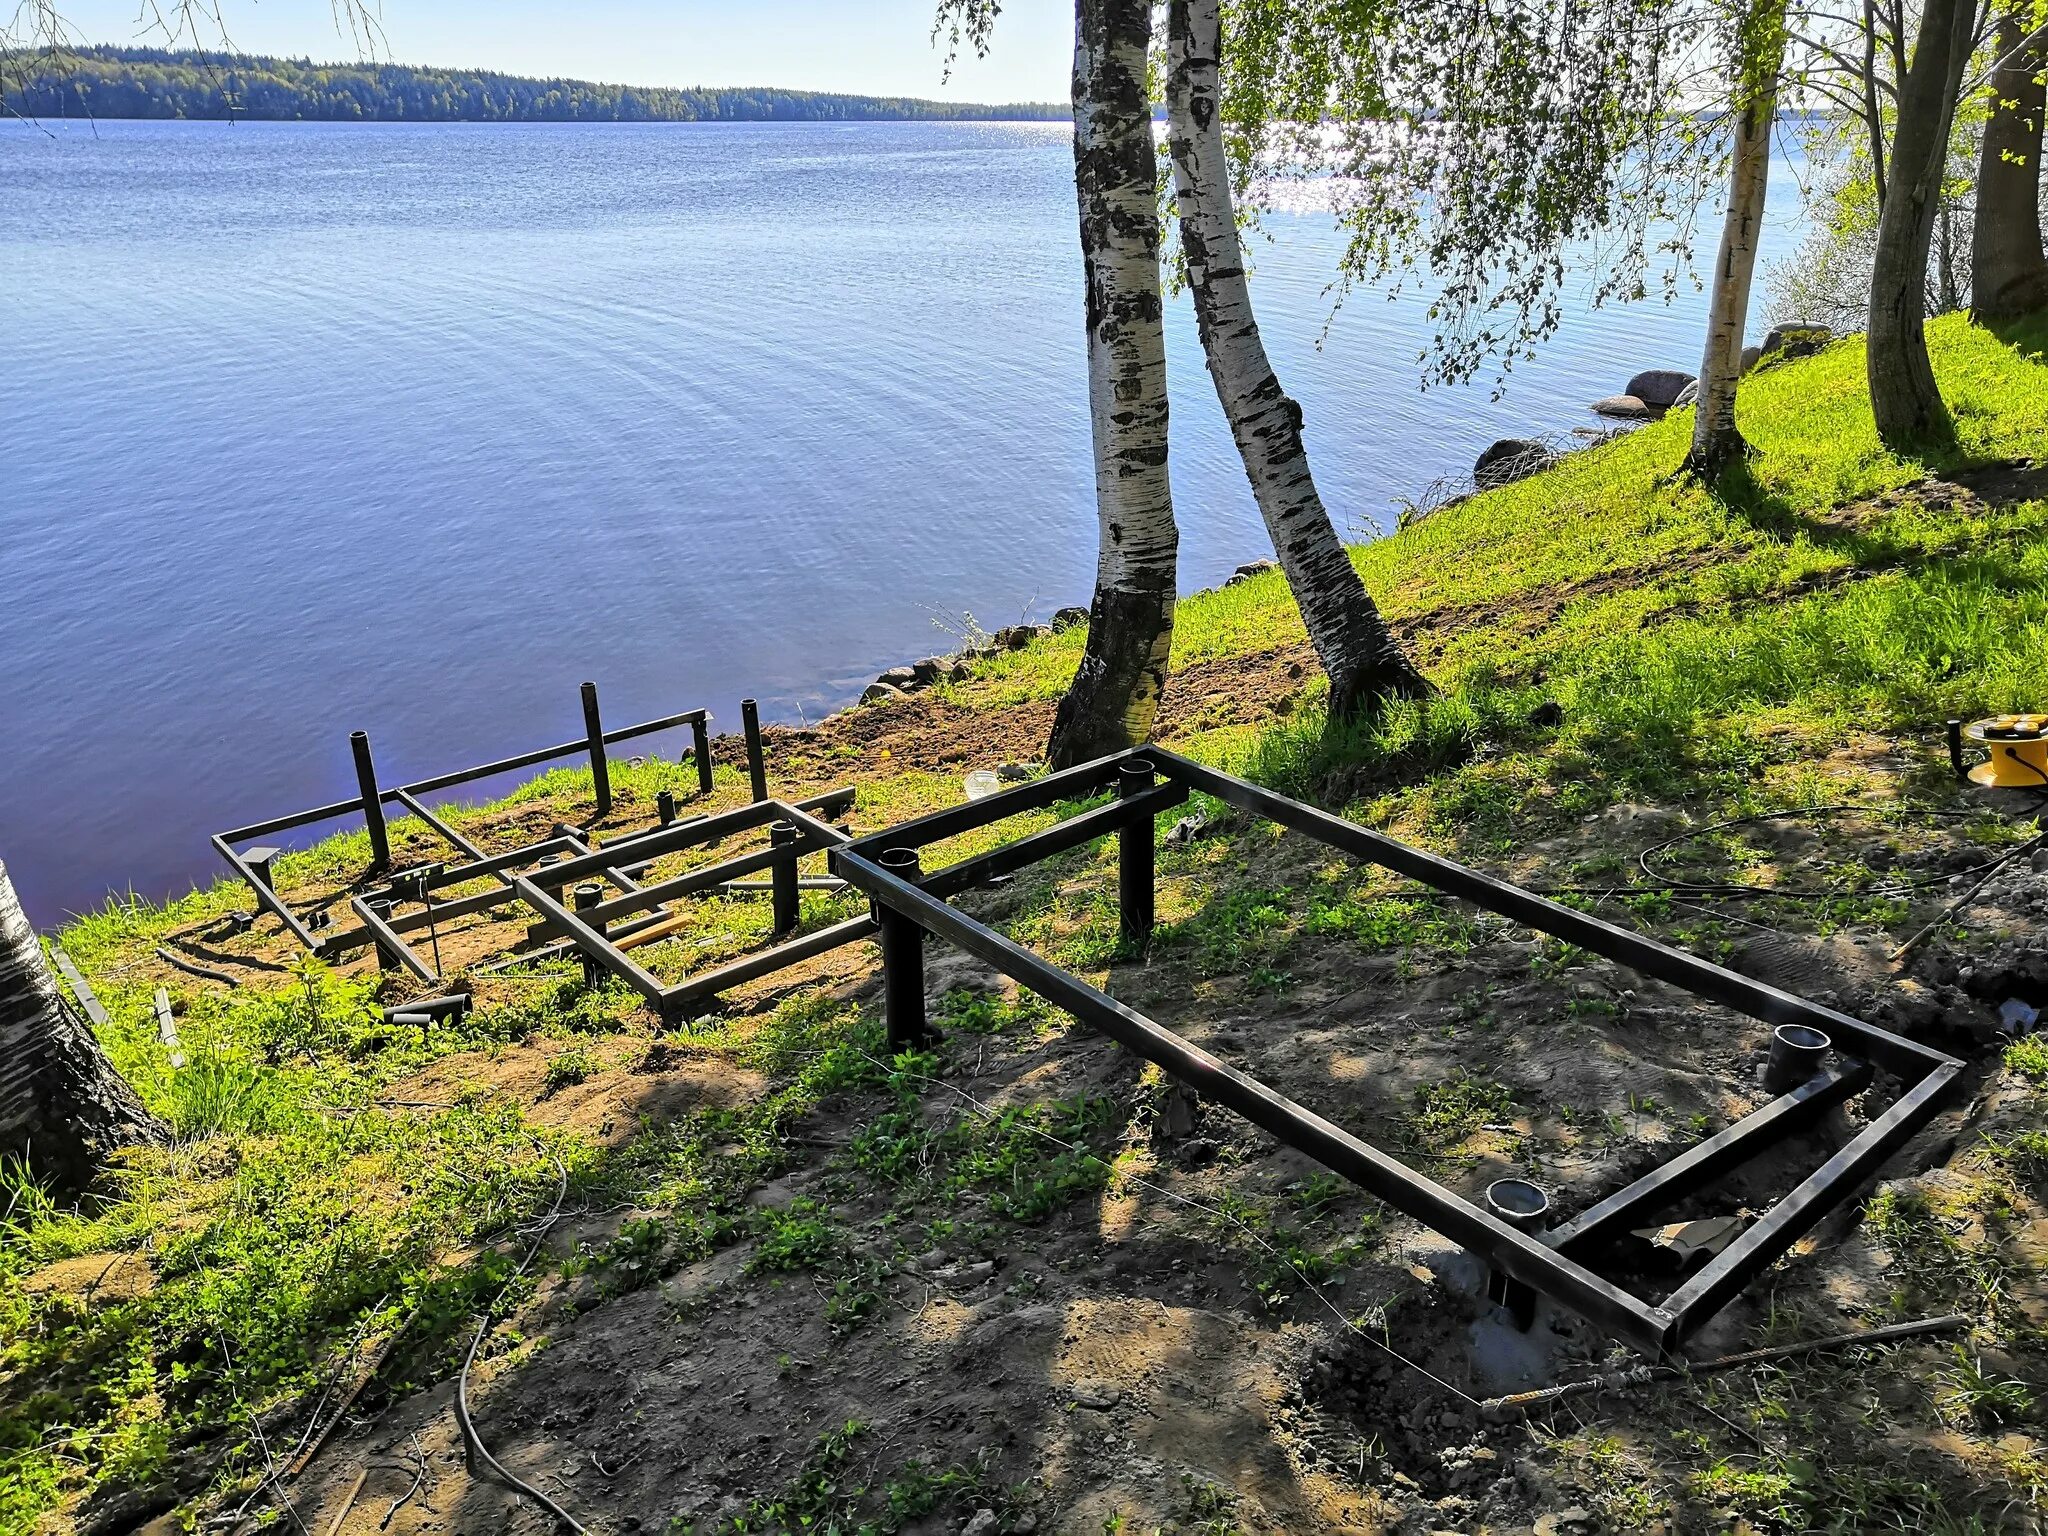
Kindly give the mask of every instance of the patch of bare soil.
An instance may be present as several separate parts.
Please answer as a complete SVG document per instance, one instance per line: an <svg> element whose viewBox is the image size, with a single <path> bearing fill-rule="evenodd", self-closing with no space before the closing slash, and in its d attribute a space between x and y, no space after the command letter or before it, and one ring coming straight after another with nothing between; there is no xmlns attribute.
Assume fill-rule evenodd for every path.
<svg viewBox="0 0 2048 1536"><path fill-rule="evenodd" d="M848 1147L886 1105L862 1093L829 1099L790 1142L788 1168L756 1201L813 1200L848 1237L876 1298L863 1319L834 1322L828 1273L760 1271L747 1241L618 1295L587 1276L549 1280L491 1339L471 1389L479 1429L495 1456L600 1532L793 1529L805 1490L895 1489L908 1531L1589 1531L1607 1526L1644 1490L1672 1502L1679 1530L1731 1525L1658 1458L1651 1429L1709 1435L1738 1457L1755 1448L1678 1388L1601 1394L1533 1422L1478 1413L1471 1400L1613 1370L1615 1351L1595 1329L1545 1302L1527 1333L1486 1302L1483 1266L1455 1246L1367 1197L1318 1191L1315 1165L1211 1106L1168 1124L1133 1058L1096 1036L1059 1024L940 1041L940 1079L992 1109L1093 1093L1115 1106L1101 1144L1123 1173L1035 1224L1006 1221L976 1191L915 1207L852 1165ZM1288 939L1261 968L1214 969L1193 945L1162 939L1147 962L1110 970L1113 994L1467 1196L1508 1173L1538 1180L1568 1215L1759 1104L1766 1027L1502 924L1479 923L1436 942L1380 951L1342 937ZM394 1402L338 1438L294 1494L306 1528L339 1533L545 1531L548 1518L466 1466L446 1383ZM642 1109L736 1102L764 1085L702 1060L647 1074L642 1044L620 1039L598 1051L614 1067L550 1096L543 1053L527 1047L437 1063L403 1092L430 1099L480 1086L513 1094L549 1122L618 1130ZM1892 1266L1844 1212L1729 1308L1700 1342L1705 1353L1751 1341L1772 1315L1821 1332L1889 1319ZM1733 956L1738 968L1875 1013L1900 985L1875 929L1820 936L1752 934ZM1670 1215L1752 1215L1783 1194L1890 1100L1887 1084ZM1892 1428L1886 1456L1968 1507L1996 1483L1980 1437ZM1586 855L1669 836L1678 815L1652 807L1556 839L1522 873L1558 878ZM1886 842L1888 828L1844 824L1822 839L1771 827L1769 850L1789 883ZM1286 836L1258 847L1236 885L1296 892L1332 875L1328 852ZM1901 1027L1953 1041L1952 1017L1986 1011L1941 949L1917 973L1938 1006ZM1627 1488L1556 1449L1578 1433L1629 1436L1641 1478ZM1015 990L974 962L934 944L929 989ZM1310 1288L1269 1245L1300 1240L1319 1251L1355 1232L1341 1264ZM1890 1176L1940 1178L1961 1120L1896 1159ZM876 980L866 945L838 956L845 990L872 1001ZM1035 898L1017 887L971 899L988 920L1009 923ZM582 1212L555 1239L599 1240L625 1213ZM920 1469L959 1475L928 1510L909 1495ZM1161 864L1167 883L1214 879L1195 852ZM1942 1356L1933 1344L1900 1351L1899 1369L1925 1375ZM967 1109L947 1087L923 1095L932 1123ZM1614 1277L1652 1297L1679 1277L1649 1270ZM1101 874L1086 870L1059 888L1079 898Z"/></svg>
<svg viewBox="0 0 2048 1536"><path fill-rule="evenodd" d="M1907 505L1972 514L1988 513L2048 496L2048 461L2012 460L1983 465L1948 476L1928 475L1910 484L1864 501L1836 507L1815 520L1828 525L1851 529L1875 521L1879 516Z"/></svg>

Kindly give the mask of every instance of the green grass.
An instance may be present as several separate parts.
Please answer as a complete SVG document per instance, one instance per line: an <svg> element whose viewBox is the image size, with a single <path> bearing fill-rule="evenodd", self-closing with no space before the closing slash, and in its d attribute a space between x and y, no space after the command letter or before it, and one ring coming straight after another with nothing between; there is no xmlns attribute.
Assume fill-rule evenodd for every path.
<svg viewBox="0 0 2048 1536"><path fill-rule="evenodd" d="M617 1295L731 1244L747 1244L752 1283L812 1287L835 1335L866 1326L889 1305L889 1232L987 1251L1107 1189L1132 1107L1097 1092L966 1115L925 1085L939 1058L887 1055L873 1014L825 992L801 992L758 1016L716 1015L650 1043L761 1074L758 1098L640 1128L616 1148L537 1125L503 1096L380 1109L390 1090L447 1056L539 1049L550 1094L622 1068L649 1050L647 1016L624 987L584 988L574 964L544 969L461 1020L411 1032L383 1024L374 984L304 964L267 991L174 986L188 1068L171 1073L157 1042L150 991L127 967L171 932L249 904L225 882L162 906L131 898L70 922L60 937L112 1012L104 1043L176 1139L124 1161L104 1199L79 1212L53 1205L17 1164L0 1170L0 1531L23 1530L84 1491L156 1483L201 1444L212 1489L247 1488L256 1466L251 1415L286 1416L359 1336L399 1334L383 1390L445 1380L452 1347L510 1270L508 1237L553 1201L559 1156L579 1201L636 1214L568 1260ZM1723 815L1839 797L1820 759L1852 732L1886 738L1921 756L1903 787L1943 795L1939 720L2040 702L2048 661L2048 501L1983 512L1915 496L1923 475L2047 452L2048 330L1995 338L1952 317L1930 327L1930 349L1959 428L1956 461L1926 466L1883 453L1870 423L1858 340L1749 378L1737 409L1757 454L1746 481L1714 490L1671 478L1691 423L1688 412L1570 458L1548 474L1447 507L1353 555L1385 612L1418 628L1438 697L1331 729L1314 678L1264 720L1190 730L1177 747L1423 842L1506 859L1624 796ZM1215 834L1163 853L1158 959L1193 975L1282 991L1299 942L1455 963L1478 937L1466 916L1346 872L1278 873L1263 857L1271 835L1198 798ZM1984 1214L1890 1187L1869 1201L1866 1230L1890 1254L1882 1306L1900 1316L1963 1309L1994 1334L2017 1328L2012 1261L1996 1244L1957 1237ZM858 1467L859 1424L824 1438L804 1474L744 1518L819 1528L893 1530L979 1487L979 1468ZM1334 1286L1376 1246L1378 1217L1312 1180L1288 1200L1224 1195L1280 1252L1235 1245L1265 1306L1294 1306L1303 1278ZM1010 932L1067 967L1096 974L1121 964L1110 843L1069 853L1009 886ZM1305 638L1277 572L1183 601L1173 642L1177 667L1232 663ZM1761 1520L1796 1522L1851 1498L1851 1478L1775 1452L1734 1466L1701 1459L1673 1489ZM1423 1157L1453 1156L1479 1126L1517 1112L1503 1084L1460 1074L1418 1089L1398 1134ZM940 694L983 710L1060 693L1086 639L1079 628L989 660ZM1030 998L961 991L942 1001L935 1022L968 1052L1051 1041L1068 1021ZM680 942L642 955L671 978L751 949L766 937L766 902L704 899ZM849 1095L859 1123L815 1197L760 1211L746 1197L791 1166L796 1126ZM2039 1405L1973 1352L1944 1366L1942 1413L1974 1433ZM957 800L953 773L894 772L878 749L862 759L861 824L877 827ZM1972 1199L2037 1200L2048 1159L2039 1126L2020 1125L1983 1144ZM105 1303L29 1284L37 1270L67 1260L148 1265L154 1286ZM1593 1434L1575 1454L1616 1517L1646 1517L1635 1451ZM467 830L524 807L564 814L590 797L589 771L563 768L495 803L446 813ZM285 885L336 887L360 872L367 840L354 833L280 860ZM622 802L696 791L694 766L652 759L611 769ZM933 848L932 865L970 856L1086 807L1062 804ZM1931 1521L1944 1505L1919 1484L1869 1478L1855 1498ZM2048 1084L2048 1048L2036 1036L2006 1048L2005 1069L2032 1092ZM806 893L805 929L851 916L857 901ZM1850 902L1815 922L1885 920L1887 907ZM1558 978L1585 957L1551 949L1531 965ZM410 818L392 824L401 850L432 842ZM739 775L722 766L715 805L745 797ZM1713 920L1688 919L1687 938L1716 953ZM854 1186L885 1207L872 1222L847 1204ZM1646 897L1638 918L1673 917Z"/></svg>

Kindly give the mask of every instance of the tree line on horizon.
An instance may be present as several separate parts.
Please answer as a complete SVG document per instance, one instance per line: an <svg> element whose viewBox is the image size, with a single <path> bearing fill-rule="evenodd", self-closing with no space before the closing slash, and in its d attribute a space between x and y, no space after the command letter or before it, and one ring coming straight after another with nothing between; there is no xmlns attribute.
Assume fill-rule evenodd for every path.
<svg viewBox="0 0 2048 1536"><path fill-rule="evenodd" d="M645 87L383 62L316 63L309 59L214 54L203 50L108 46L56 50L15 58L12 68L0 69L1 99L8 111L32 118L485 122L575 122L1063 120L1070 111L1065 103L978 104L762 87L708 88Z"/></svg>

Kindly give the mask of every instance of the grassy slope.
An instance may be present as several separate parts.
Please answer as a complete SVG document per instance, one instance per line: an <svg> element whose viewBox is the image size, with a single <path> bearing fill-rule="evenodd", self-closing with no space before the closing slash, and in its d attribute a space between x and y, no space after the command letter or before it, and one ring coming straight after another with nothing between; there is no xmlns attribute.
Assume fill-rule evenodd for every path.
<svg viewBox="0 0 2048 1536"><path fill-rule="evenodd" d="M749 1221L738 1200L786 1156L778 1131L825 1094L874 1079L852 1045L874 1039L873 1018L813 995L693 1038L691 1049L768 1075L764 1100L608 1151L568 1131L543 1131L501 1098L412 1115L371 1108L376 1095L442 1056L538 1042L562 1082L610 1068L637 1009L622 992L584 993L566 968L426 1043L382 1030L368 1007L370 983L303 968L271 994L223 1002L196 988L182 1027L195 1067L165 1072L141 987L124 974L165 932L242 903L226 885L163 908L116 908L74 924L62 937L116 1010L108 1045L181 1138L123 1172L116 1199L83 1215L50 1210L15 1172L0 1254L0 1530L14 1530L98 1484L143 1486L184 1469L188 1494L251 1476L248 1416L318 1385L336 1348L405 1323L415 1334L394 1386L445 1379L464 1317L495 1291L505 1261L453 1258L552 1197L558 1153L580 1193L672 1212L678 1250L724 1242ZM1576 456L1546 476L1451 507L1354 555L1390 618L1417 632L1444 697L1333 741L1310 706L1263 724L1197 732L1184 746L1425 840L1493 859L1624 795L1741 812L1836 793L1817 764L1851 728L1929 743L1942 716L2036 702L2048 658L2048 502L1977 516L1912 493L1927 470L1879 450L1863 396L1861 346L1854 340L1746 383L1739 418L1759 454L1752 483L1728 501L1661 478L1680 455L1687 414ZM1967 462L2048 455L2048 369L1954 320L1930 333ZM1217 661L1301 640L1301 623L1278 576L1265 576L1182 604L1176 663ZM1082 638L1076 630L996 660L947 694L972 710L1056 695L1073 669ZM1208 908L1161 913L1227 965L1258 955L1232 936L1267 919L1222 858ZM155 1285L134 1297L89 1303L29 1278L54 1261L146 1252ZM1051 909L1018 929L1072 965L1104 964L1113 913ZM956 793L950 778L907 774L863 792L866 825L917 812ZM351 868L365 850L346 838L293 860L295 878ZM587 774L558 773L515 798L566 804L588 793ZM1779 1479L1726 1497L1755 1513L1793 1496ZM1043 1182L1057 1194L1073 1170L1047 1169ZM649 794L671 765L636 772ZM179 1457L194 1443L226 1457Z"/></svg>

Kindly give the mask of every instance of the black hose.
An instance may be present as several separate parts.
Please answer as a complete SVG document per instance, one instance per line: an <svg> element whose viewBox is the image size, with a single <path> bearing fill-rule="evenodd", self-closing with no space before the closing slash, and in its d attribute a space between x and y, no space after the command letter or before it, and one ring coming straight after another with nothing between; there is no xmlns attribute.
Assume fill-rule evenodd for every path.
<svg viewBox="0 0 2048 1536"><path fill-rule="evenodd" d="M167 947L158 947L155 951L156 956L176 969L199 978L223 983L231 987L237 987L241 984L237 978L227 973L211 969L185 959Z"/></svg>

